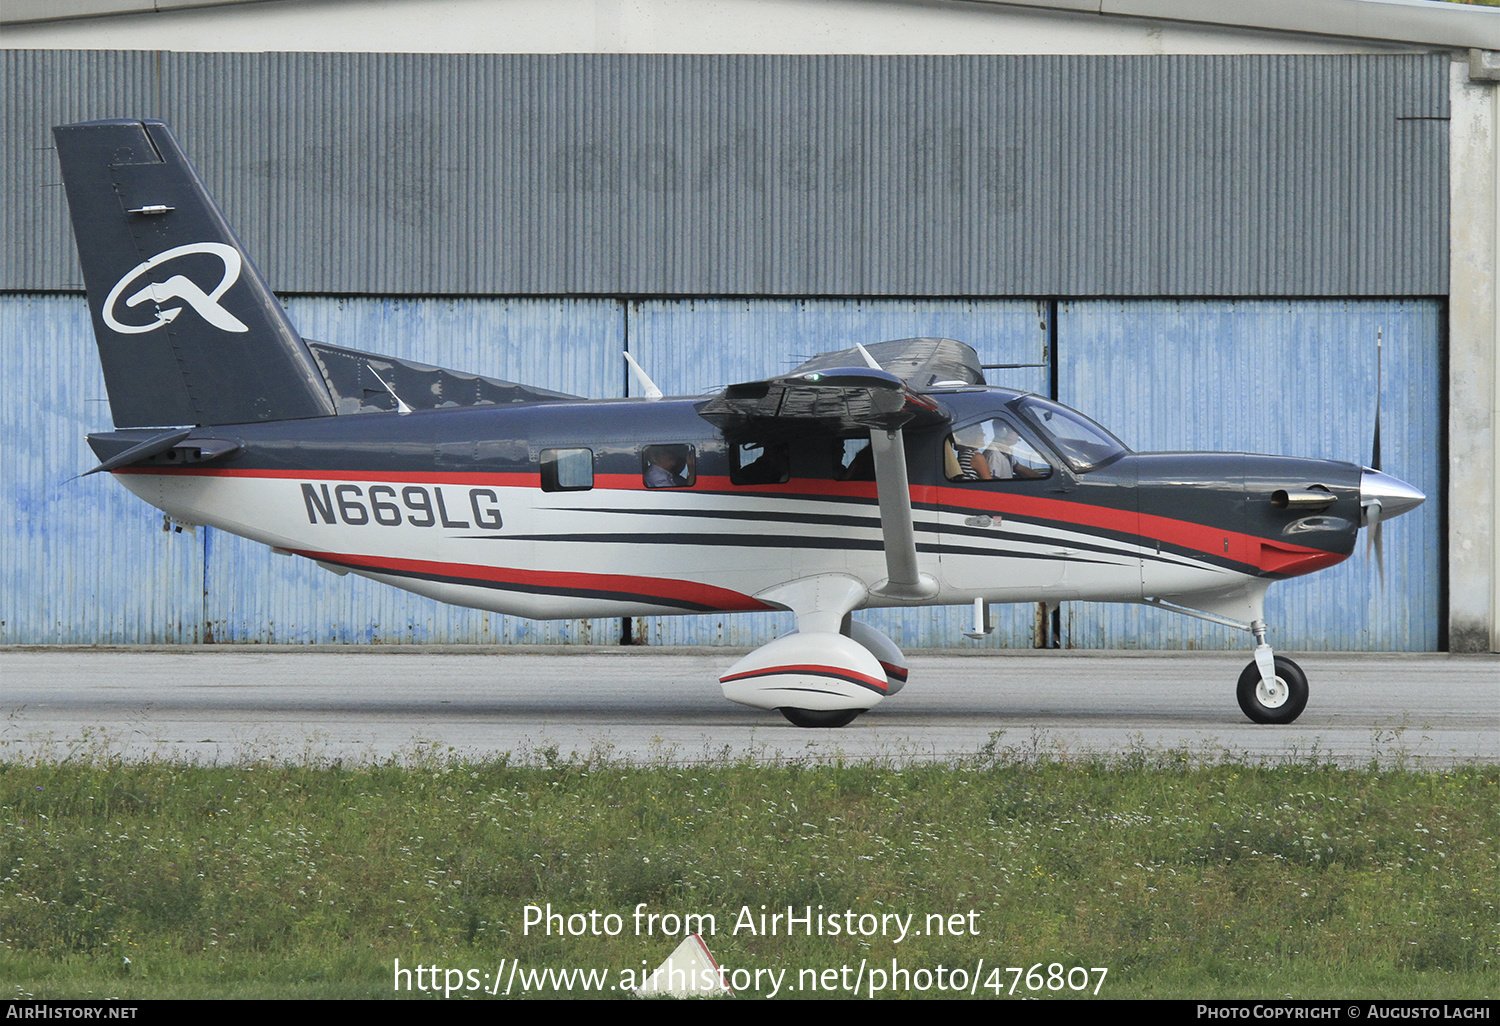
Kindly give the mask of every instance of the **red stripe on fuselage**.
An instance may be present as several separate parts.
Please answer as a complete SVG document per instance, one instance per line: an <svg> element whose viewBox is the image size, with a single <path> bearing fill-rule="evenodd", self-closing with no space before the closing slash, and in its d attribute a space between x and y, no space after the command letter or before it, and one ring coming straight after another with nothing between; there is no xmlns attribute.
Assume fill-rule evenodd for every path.
<svg viewBox="0 0 1500 1026"><path fill-rule="evenodd" d="M1065 527L1072 525L1106 530L1140 538L1143 544L1156 541L1253 566L1263 571L1288 576L1303 575L1342 562L1348 555L1312 548L1292 545L1214 526L1116 508L1009 493L926 486L912 487L912 501L950 509L956 507L1023 516Z"/></svg>
<svg viewBox="0 0 1500 1026"><path fill-rule="evenodd" d="M132 467L115 470L115 474L135 474L283 480L290 479L310 482L333 481L390 482L416 484L449 484L459 488L480 485L522 488L539 488L539 476L535 473L506 473L443 471L439 472L381 471L291 470L177 467Z"/></svg>
<svg viewBox="0 0 1500 1026"><path fill-rule="evenodd" d="M300 556L376 572L401 572L429 577L456 578L526 586L555 591L573 590L629 594L644 601L654 598L670 599L702 606L707 610L736 611L765 611L775 608L749 596L731 590L689 581L620 575L527 570L501 567L293 549Z"/></svg>
<svg viewBox="0 0 1500 1026"><path fill-rule="evenodd" d="M424 484L450 484L456 486L490 485L539 489L540 479L538 472L420 471L277 469L246 469L181 466L136 466L116 469L114 474L132 474L237 478L292 479L311 481L358 481ZM697 477L693 486L678 488L647 488L641 474L600 474L594 476L594 489L694 494L771 495L876 499L875 482L846 482L798 479L781 484L733 485L729 477L704 475Z"/></svg>
<svg viewBox="0 0 1500 1026"><path fill-rule="evenodd" d="M1156 541L1285 576L1304 575L1342 562L1348 555L1288 544L1213 526L1105 506L996 491L934 486L911 486L912 504L944 509L968 509L1027 517L1061 527L1092 527L1138 538L1146 545ZM359 481L539 489L538 473L277 470L182 467L128 467L112 473L241 478L292 479L307 481ZM776 495L791 498L852 498L876 501L875 483L795 479L784 484L733 486L727 477L701 475L691 488L647 489L639 474L600 474L595 477L596 490L648 491L665 495L678 494L741 497Z"/></svg>

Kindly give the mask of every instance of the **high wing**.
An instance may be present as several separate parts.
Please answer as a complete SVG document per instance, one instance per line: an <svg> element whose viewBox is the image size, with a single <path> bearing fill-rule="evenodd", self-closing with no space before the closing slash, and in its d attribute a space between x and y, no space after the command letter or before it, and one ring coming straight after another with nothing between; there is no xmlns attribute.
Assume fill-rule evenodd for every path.
<svg viewBox="0 0 1500 1026"><path fill-rule="evenodd" d="M838 435L861 429L896 430L910 423L918 427L936 426L951 419L945 408L924 391L933 388L984 384L975 350L964 344L950 339L916 338L876 343L814 356L785 376L732 385L700 407L700 414L730 435L768 440L805 435L812 430Z"/></svg>
<svg viewBox="0 0 1500 1026"><path fill-rule="evenodd" d="M887 597L919 602L937 594L938 582L919 572L902 428L909 424L923 429L949 422L950 412L926 389L983 384L975 350L954 340L922 338L886 342L818 355L782 377L732 385L699 408L700 415L722 429L729 439L750 438L764 442L817 433L836 435L868 430L873 456L888 579L873 591Z"/></svg>

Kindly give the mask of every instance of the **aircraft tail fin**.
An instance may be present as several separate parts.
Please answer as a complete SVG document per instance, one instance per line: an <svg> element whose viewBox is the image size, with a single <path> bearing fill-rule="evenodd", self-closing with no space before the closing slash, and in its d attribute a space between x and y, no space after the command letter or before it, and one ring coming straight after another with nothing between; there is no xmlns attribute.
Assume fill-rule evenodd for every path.
<svg viewBox="0 0 1500 1026"><path fill-rule="evenodd" d="M54 133L114 422L117 427L224 424L334 415L334 406L317 364L166 125L160 121L108 120L56 127Z"/></svg>

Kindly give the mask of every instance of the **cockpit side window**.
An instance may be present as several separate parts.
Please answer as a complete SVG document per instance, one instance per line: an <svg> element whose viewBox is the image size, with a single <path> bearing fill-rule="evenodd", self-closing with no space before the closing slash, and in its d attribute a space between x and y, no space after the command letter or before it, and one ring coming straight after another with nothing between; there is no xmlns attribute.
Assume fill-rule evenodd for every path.
<svg viewBox="0 0 1500 1026"><path fill-rule="evenodd" d="M1105 429L1080 413L1054 402L1032 396L1021 400L1017 407L1026 421L1051 443L1077 472L1084 473L1094 469L1129 451L1127 447Z"/></svg>
<svg viewBox="0 0 1500 1026"><path fill-rule="evenodd" d="M945 476L951 481L996 481L1022 479L1041 479L1051 476L1053 468L1039 452L1023 437L1009 420L997 417L961 427L948 437L944 446Z"/></svg>

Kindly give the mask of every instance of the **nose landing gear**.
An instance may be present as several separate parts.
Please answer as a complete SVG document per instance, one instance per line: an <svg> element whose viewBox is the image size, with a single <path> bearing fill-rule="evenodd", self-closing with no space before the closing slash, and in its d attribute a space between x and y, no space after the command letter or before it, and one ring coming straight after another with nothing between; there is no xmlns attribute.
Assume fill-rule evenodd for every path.
<svg viewBox="0 0 1500 1026"><path fill-rule="evenodd" d="M1240 675L1237 687L1237 699L1242 710L1248 718L1257 723L1272 724L1288 724L1296 720L1306 706L1309 694L1306 676L1298 664L1286 656L1274 656L1274 671L1269 679L1265 678L1257 661L1252 660Z"/></svg>
<svg viewBox="0 0 1500 1026"><path fill-rule="evenodd" d="M1266 640L1267 624L1257 616L1249 626L1257 642L1253 660L1245 669L1238 680L1237 697L1241 709L1253 722L1271 724L1290 724L1302 713L1308 699L1308 687L1305 674L1295 662L1283 656L1276 656Z"/></svg>

